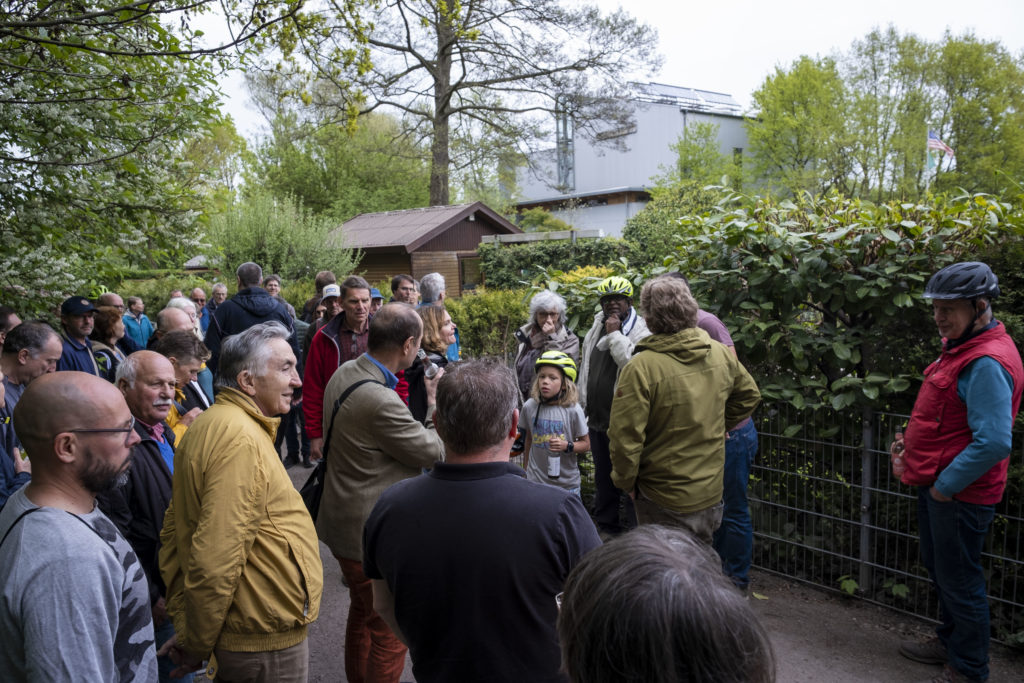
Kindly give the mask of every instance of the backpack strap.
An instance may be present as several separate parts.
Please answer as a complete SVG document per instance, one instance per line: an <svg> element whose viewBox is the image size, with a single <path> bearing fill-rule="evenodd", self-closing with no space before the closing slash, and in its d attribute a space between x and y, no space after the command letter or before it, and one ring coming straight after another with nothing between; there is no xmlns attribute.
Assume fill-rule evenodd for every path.
<svg viewBox="0 0 1024 683"><path fill-rule="evenodd" d="M386 386L384 383L373 379L365 378L354 383L345 390L334 403L330 421L324 441L322 449L323 458L325 461L329 450L329 446L336 416L339 410L341 405L355 389L364 384L369 383L374 383Z"/></svg>

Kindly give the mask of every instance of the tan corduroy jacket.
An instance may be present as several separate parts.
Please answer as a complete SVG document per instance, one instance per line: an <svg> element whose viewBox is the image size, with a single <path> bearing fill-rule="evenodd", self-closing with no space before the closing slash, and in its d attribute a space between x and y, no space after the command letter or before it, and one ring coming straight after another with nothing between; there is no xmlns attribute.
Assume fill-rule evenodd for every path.
<svg viewBox="0 0 1024 683"><path fill-rule="evenodd" d="M429 415L425 425L413 419L409 409L393 389L386 388L384 372L364 354L343 364L328 383L324 397L324 434L328 432L334 403L344 390L361 379L374 380L356 388L342 405L335 420L328 451L325 484L316 526L319 536L336 557L358 561L362 560L362 533L364 524L382 492L399 481L419 475L422 469L444 458L443 446Z"/></svg>
<svg viewBox="0 0 1024 683"><path fill-rule="evenodd" d="M250 397L234 389L221 389L213 406L201 414L188 429L175 453L172 496L161 535L160 568L167 587L167 608L172 617L180 646L193 655L208 657L215 647L242 652L275 651L296 645L305 639L307 628L318 616L323 584L322 569L315 529L303 502L285 470L273 445L279 419L264 417Z"/></svg>

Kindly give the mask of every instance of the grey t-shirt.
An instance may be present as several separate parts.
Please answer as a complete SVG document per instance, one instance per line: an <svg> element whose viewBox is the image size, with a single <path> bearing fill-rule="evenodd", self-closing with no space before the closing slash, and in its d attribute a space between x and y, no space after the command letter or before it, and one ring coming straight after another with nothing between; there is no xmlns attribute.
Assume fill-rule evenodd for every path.
<svg viewBox="0 0 1024 683"><path fill-rule="evenodd" d="M35 506L26 496L24 487L10 498L0 514L0 539L7 535L0 548L0 671L6 681L156 681L158 677L150 603L146 577L132 549L109 519L97 508L85 515L76 515L60 509ZM36 509L16 522L22 513Z"/></svg>
<svg viewBox="0 0 1024 683"><path fill-rule="evenodd" d="M577 403L569 407L550 405L540 406L540 412L538 416L538 402L532 398L524 404L521 415L520 427L530 433L532 443L526 472L528 480L560 487L566 489L575 489L581 486L576 453L560 453L560 475L556 480L547 476L550 452L547 443L553 435L571 441L578 437L588 434L587 422L582 409Z"/></svg>

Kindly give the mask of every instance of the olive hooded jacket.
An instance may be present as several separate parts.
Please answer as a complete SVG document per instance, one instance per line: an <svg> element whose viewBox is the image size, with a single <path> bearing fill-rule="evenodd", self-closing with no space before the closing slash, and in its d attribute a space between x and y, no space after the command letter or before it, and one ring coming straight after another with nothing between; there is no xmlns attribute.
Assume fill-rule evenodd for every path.
<svg viewBox="0 0 1024 683"><path fill-rule="evenodd" d="M637 342L635 355L621 371L612 405L609 434L613 484L625 491L640 490L644 496L662 508L682 513L696 512L717 504L722 498L726 432L751 414L760 401L760 394L754 381L729 348L711 338L701 329L690 328L671 334L654 334Z"/></svg>

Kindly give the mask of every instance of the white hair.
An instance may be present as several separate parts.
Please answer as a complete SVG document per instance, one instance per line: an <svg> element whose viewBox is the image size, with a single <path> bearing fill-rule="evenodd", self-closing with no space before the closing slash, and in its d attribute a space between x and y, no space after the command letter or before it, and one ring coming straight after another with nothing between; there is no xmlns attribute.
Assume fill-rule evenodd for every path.
<svg viewBox="0 0 1024 683"><path fill-rule="evenodd" d="M219 373L215 386L239 389L238 375L245 370L254 377L264 376L273 353L269 342L274 339L288 340L292 332L280 322L271 321L250 327L242 332L228 337L222 343L219 364Z"/></svg>
<svg viewBox="0 0 1024 683"><path fill-rule="evenodd" d="M435 272L424 275L420 282L420 290L423 304L433 303L439 300L441 293L446 291L445 278L439 273Z"/></svg>
<svg viewBox="0 0 1024 683"><path fill-rule="evenodd" d="M555 311L558 315L559 326L564 328L567 318L567 307L564 298L552 291L548 290L542 290L535 294L529 303L529 312L530 322L537 325L537 316L538 312Z"/></svg>

